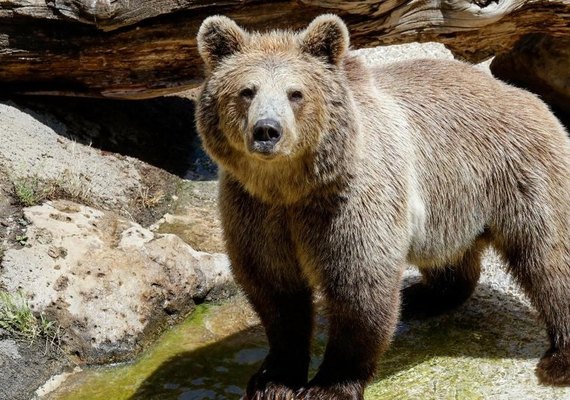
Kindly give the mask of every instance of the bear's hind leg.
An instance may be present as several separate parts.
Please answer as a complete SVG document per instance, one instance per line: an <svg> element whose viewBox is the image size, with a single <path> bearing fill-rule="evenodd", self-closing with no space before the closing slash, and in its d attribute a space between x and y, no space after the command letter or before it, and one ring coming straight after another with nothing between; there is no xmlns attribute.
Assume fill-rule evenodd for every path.
<svg viewBox="0 0 570 400"><path fill-rule="evenodd" d="M550 385L565 386L570 385L570 245L568 237L558 238L557 243L550 243L544 240L531 241L516 247L512 247L505 252L507 258L509 270L519 283L546 324L548 334L550 341L550 348L541 359L537 366L536 373L541 383Z"/></svg>
<svg viewBox="0 0 570 400"><path fill-rule="evenodd" d="M484 246L478 242L474 247L467 251L455 265L425 269L420 270L423 278L421 282L412 285L404 289L402 293L403 299L402 317L405 319L410 318L423 318L436 316L460 306L471 296L479 280L481 267L481 256Z"/></svg>

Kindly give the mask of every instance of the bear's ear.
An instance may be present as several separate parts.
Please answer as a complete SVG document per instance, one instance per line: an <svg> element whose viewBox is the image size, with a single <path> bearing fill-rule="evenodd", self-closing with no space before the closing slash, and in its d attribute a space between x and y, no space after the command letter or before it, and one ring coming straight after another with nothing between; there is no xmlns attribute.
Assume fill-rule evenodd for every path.
<svg viewBox="0 0 570 400"><path fill-rule="evenodd" d="M326 14L315 18L301 34L301 50L316 57L323 58L329 63L334 65L338 65L345 55L348 49L349 43L349 33L345 24L338 16L331 14Z"/></svg>
<svg viewBox="0 0 570 400"><path fill-rule="evenodd" d="M247 33L243 30L232 20L224 16L212 16L205 19L199 29L197 36L197 45L198 51L209 70L215 69L218 64L222 59L239 51L247 39Z"/></svg>

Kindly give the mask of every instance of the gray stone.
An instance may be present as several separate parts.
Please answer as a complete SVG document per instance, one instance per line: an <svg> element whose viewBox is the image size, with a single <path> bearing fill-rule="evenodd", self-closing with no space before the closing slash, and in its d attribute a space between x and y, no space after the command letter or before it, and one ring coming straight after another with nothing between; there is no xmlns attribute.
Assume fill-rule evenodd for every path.
<svg viewBox="0 0 570 400"><path fill-rule="evenodd" d="M363 56L367 63L371 65L387 63L406 60L427 58L432 59L454 59L453 54L441 43L430 42L428 43L411 43L399 45L381 46L373 48L359 49L354 52L361 56Z"/></svg>
<svg viewBox="0 0 570 400"><path fill-rule="evenodd" d="M5 340L0 340L0 400L28 400L34 396L34 391L54 374L60 372L62 368L66 366L66 362L61 357L55 350L46 346L46 343L41 340L37 340L32 343L26 342L19 342L9 339Z"/></svg>
<svg viewBox="0 0 570 400"><path fill-rule="evenodd" d="M12 182L27 177L31 177L60 184L79 198L84 198L109 209L123 209L133 195L141 186L141 178L133 160L126 158L121 159L114 155L102 156L100 150L76 143L60 136L50 127L8 102L0 104L0 129L2 137L0 141L0 164L9 174Z"/></svg>
<svg viewBox="0 0 570 400"><path fill-rule="evenodd" d="M0 340L0 358L5 358L7 357L13 360L17 360L22 358L18 350L18 347L16 341L11 339Z"/></svg>
<svg viewBox="0 0 570 400"><path fill-rule="evenodd" d="M65 348L69 353L78 355L81 362L99 363L126 359L136 352L166 324L184 316L194 308L194 300L201 300L214 294L219 297L231 290L232 282L226 256L196 251L175 235L154 233L111 212L106 212L67 201L55 201L24 209L24 215L29 224L26 234L28 238L25 248L6 250L2 264L1 285L11 292L21 290L31 299L30 303L35 311L43 312L60 323L64 329Z"/></svg>

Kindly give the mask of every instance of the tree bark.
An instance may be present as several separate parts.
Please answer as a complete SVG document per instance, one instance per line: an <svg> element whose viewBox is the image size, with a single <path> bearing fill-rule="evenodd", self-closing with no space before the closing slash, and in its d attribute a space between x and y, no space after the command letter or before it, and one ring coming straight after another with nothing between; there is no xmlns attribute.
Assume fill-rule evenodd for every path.
<svg viewBox="0 0 570 400"><path fill-rule="evenodd" d="M207 15L222 14L230 16L248 29L301 28L317 15L329 12L338 14L348 23L353 47L367 47L416 41L437 41L445 44L457 55L467 60L476 62L510 50L518 40L529 34L541 33L554 37L565 37L570 33L570 0L397 0L367 1L313 0L279 1L228 0L217 2L181 0L1 0L0 5L0 91L11 90L23 93L38 93L120 98L144 98L153 97L197 86L203 78L203 67L196 49L195 36L201 22Z"/></svg>

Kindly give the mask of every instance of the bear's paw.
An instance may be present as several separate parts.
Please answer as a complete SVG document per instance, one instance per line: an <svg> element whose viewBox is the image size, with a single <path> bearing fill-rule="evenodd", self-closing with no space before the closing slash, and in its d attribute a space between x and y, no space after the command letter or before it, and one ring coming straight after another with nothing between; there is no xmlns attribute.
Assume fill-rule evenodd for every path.
<svg viewBox="0 0 570 400"><path fill-rule="evenodd" d="M553 352L549 352L544 355L539 362L536 368L536 373L539 380L543 385L562 386L570 386L570 349L565 351L559 350Z"/></svg>
<svg viewBox="0 0 570 400"><path fill-rule="evenodd" d="M361 385L347 384L340 384L330 387L325 387L315 386L302 389L298 392L296 399L299 400L364 400L363 393L363 389Z"/></svg>
<svg viewBox="0 0 570 400"><path fill-rule="evenodd" d="M270 383L266 385L263 388L255 389L248 388L247 394L244 395L241 400L297 400L296 391L293 390L283 385Z"/></svg>

